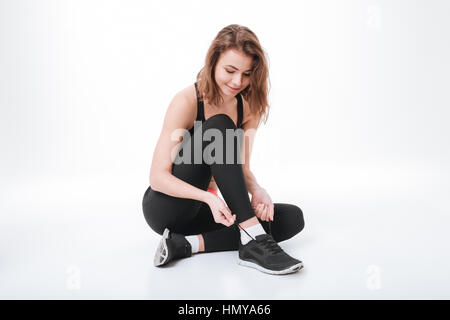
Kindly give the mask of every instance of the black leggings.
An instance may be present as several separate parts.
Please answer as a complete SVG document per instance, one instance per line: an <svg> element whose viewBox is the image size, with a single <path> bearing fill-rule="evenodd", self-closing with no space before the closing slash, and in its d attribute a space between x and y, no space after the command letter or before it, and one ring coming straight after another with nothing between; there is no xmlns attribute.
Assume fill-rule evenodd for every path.
<svg viewBox="0 0 450 320"><path fill-rule="evenodd" d="M207 190L212 175L227 205L233 214L237 217L235 225L228 227L222 224L217 224L214 220L210 208L206 203L192 199L173 197L154 190L149 186L144 195L142 203L144 216L148 224L155 232L162 234L165 228L169 228L173 232L185 235L191 235L202 234L206 252L237 250L239 248L240 232L236 224L247 220L255 216L249 197L242 168L242 164L238 163L239 155L239 149L234 136L234 162L226 161L226 129L237 129L231 117L224 114L216 114L202 123L201 129L197 129L194 134L202 133L206 130L212 128L220 130L224 141L222 152L224 161L213 162L202 159L200 164L194 164L195 143L190 143L194 136L183 139L183 143L180 147L181 155L188 142L191 147L191 163L179 163L175 161L172 167L172 175L200 189ZM276 242L280 242L288 239L299 233L304 227L303 213L300 208L292 204L274 203L274 222L259 221L267 233L271 233ZM209 141L201 141L202 150L212 142Z"/></svg>

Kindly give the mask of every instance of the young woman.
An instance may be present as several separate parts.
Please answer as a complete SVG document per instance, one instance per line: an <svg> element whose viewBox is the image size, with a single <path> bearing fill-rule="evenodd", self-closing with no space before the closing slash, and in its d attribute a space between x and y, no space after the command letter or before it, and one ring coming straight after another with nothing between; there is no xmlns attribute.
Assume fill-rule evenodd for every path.
<svg viewBox="0 0 450 320"><path fill-rule="evenodd" d="M267 119L268 68L264 52L255 34L246 27L234 24L226 27L220 31L209 48L204 66L198 74L196 82L177 93L167 109L162 130L154 152L150 173L150 185L144 195L142 204L145 218L151 228L163 236L157 249L154 260L155 266L162 266L176 259L188 257L195 253L234 250L239 250L238 263L271 274L283 274L298 271L303 267L302 262L286 254L277 243L288 239L299 233L304 227L303 213L298 206L291 204L273 203L266 190L259 185L250 169L249 160L254 136L263 116ZM217 195L218 188L225 201Z"/></svg>

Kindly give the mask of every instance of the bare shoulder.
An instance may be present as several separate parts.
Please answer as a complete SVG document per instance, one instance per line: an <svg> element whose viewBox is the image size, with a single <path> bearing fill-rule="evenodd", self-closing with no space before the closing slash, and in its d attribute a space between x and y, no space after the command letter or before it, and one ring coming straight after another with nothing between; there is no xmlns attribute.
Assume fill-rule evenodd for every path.
<svg viewBox="0 0 450 320"><path fill-rule="evenodd" d="M196 101L197 101L195 85L193 84L191 84L180 91L179 94L180 94L188 101L190 105L195 107L196 105Z"/></svg>
<svg viewBox="0 0 450 320"><path fill-rule="evenodd" d="M192 110L196 108L196 95L194 83L184 88L175 94L174 98L173 99L178 101L179 102L183 102L185 107L186 107Z"/></svg>
<svg viewBox="0 0 450 320"><path fill-rule="evenodd" d="M172 99L168 108L167 116L170 118L169 121L173 120L178 124L183 126L184 128L188 128L194 123L196 116L196 99L195 86L191 85L177 92Z"/></svg>

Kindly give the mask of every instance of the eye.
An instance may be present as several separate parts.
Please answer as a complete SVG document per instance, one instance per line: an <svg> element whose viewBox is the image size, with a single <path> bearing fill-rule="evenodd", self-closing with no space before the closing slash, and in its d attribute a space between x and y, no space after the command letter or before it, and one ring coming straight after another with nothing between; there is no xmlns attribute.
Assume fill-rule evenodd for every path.
<svg viewBox="0 0 450 320"><path fill-rule="evenodd" d="M226 70L227 72L231 74L235 72L234 71L230 71ZM245 74L243 75L248 77L251 75L249 74Z"/></svg>

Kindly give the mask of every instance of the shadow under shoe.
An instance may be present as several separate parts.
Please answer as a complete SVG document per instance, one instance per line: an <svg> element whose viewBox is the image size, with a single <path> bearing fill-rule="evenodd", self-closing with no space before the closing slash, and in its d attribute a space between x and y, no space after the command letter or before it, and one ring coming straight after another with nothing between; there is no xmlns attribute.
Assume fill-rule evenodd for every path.
<svg viewBox="0 0 450 320"><path fill-rule="evenodd" d="M192 256L192 249L190 243L186 239L184 235L173 233L167 228L166 228L161 239L156 251L154 258L154 266L162 266L174 260L175 260Z"/></svg>
<svg viewBox="0 0 450 320"><path fill-rule="evenodd" d="M262 234L255 237L255 239L250 241L246 245L239 244L239 255L238 264L256 269L269 274L286 274L296 272L303 268L302 261L294 258L287 254L276 242L270 234Z"/></svg>

